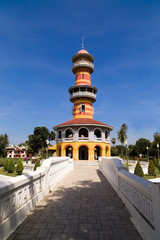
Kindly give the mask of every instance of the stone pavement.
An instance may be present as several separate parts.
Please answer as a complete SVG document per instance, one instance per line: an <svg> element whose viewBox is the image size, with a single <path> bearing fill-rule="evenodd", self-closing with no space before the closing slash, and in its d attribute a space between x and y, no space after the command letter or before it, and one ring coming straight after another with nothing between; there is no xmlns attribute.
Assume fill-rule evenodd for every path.
<svg viewBox="0 0 160 240"><path fill-rule="evenodd" d="M28 216L9 238L9 240L14 239L16 240L21 239L42 239L65 240L69 240L96 239L100 240L104 239L111 240L141 240L141 238L130 220L130 215L111 186L102 174L98 170L98 166L75 166L75 169L64 178L55 186L54 190L47 195Z"/></svg>

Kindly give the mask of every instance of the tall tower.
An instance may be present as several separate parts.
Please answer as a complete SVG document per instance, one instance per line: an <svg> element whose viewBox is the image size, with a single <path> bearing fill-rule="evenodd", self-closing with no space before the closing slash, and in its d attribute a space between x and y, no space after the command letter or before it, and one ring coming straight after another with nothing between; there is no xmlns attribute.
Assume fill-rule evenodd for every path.
<svg viewBox="0 0 160 240"><path fill-rule="evenodd" d="M74 105L72 109L73 119L53 127L53 129L57 132L56 153L57 156L68 156L73 157L74 160L97 160L101 156L110 156L110 131L114 128L106 124L93 119L94 110L92 105L96 100L97 88L91 85L91 75L94 71L94 57L85 50L84 50L82 44L82 49L78 53L73 56L72 60L73 64L72 67L72 71L75 75L75 85L69 88L70 100Z"/></svg>
<svg viewBox="0 0 160 240"><path fill-rule="evenodd" d="M75 75L75 86L69 88L70 96L70 101L74 103L73 111L72 111L74 119L79 118L88 118L93 119L93 116L94 110L92 106L92 103L96 101L96 96L97 90L98 89L93 86L91 86L91 75L94 71L94 67L93 63L94 59L92 55L87 52L88 51L81 49L77 54L73 56L72 61L73 62L72 71Z"/></svg>

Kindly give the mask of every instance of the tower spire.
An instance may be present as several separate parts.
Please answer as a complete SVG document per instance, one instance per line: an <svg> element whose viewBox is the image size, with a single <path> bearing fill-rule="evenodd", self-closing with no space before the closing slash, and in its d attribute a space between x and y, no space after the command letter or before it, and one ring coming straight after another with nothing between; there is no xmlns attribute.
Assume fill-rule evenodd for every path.
<svg viewBox="0 0 160 240"><path fill-rule="evenodd" d="M82 36L82 43L81 46L82 44L82 49L84 49L84 36Z"/></svg>

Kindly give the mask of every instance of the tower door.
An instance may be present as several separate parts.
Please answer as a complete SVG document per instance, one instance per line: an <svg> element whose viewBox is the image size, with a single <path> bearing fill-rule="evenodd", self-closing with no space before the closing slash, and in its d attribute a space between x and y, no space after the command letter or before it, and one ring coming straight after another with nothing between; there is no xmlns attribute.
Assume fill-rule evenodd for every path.
<svg viewBox="0 0 160 240"><path fill-rule="evenodd" d="M79 149L79 160L88 160L88 148L85 146L81 146Z"/></svg>
<svg viewBox="0 0 160 240"><path fill-rule="evenodd" d="M66 146L66 156L70 157L71 159L73 156L73 150L72 146L68 146L67 148Z"/></svg>
<svg viewBox="0 0 160 240"><path fill-rule="evenodd" d="M98 156L99 158L102 154L101 153L101 148L98 146L96 146L94 150L94 156L95 160L98 160Z"/></svg>

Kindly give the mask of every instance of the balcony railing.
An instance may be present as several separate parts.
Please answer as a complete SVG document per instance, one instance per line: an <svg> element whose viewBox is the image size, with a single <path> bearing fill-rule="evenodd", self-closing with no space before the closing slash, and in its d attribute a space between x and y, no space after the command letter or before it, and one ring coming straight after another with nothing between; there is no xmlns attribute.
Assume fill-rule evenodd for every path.
<svg viewBox="0 0 160 240"><path fill-rule="evenodd" d="M77 67L81 67L85 66L90 67L93 71L94 69L94 64L88 61L84 60L82 60L74 62L72 66L72 70Z"/></svg>
<svg viewBox="0 0 160 240"><path fill-rule="evenodd" d="M85 97L92 98L94 102L95 100L96 102L96 94L91 92L85 91L84 92L78 91L80 92L75 92L71 94L70 95L70 99L72 102L72 99L79 97Z"/></svg>
<svg viewBox="0 0 160 240"><path fill-rule="evenodd" d="M102 141L102 138L94 138L94 141Z"/></svg>
<svg viewBox="0 0 160 240"><path fill-rule="evenodd" d="M89 140L89 137L79 137L78 140L80 140L84 141Z"/></svg>
<svg viewBox="0 0 160 240"><path fill-rule="evenodd" d="M71 138L65 138L65 141L72 141L73 139L73 137L69 137Z"/></svg>

